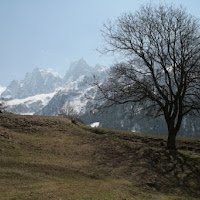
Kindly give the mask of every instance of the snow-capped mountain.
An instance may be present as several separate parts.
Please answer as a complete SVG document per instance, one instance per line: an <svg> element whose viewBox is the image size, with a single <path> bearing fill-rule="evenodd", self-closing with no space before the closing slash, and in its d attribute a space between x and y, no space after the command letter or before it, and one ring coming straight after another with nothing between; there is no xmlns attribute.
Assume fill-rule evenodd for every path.
<svg viewBox="0 0 200 200"><path fill-rule="evenodd" d="M93 74L96 74L102 83L107 76L109 69L97 64L95 67L91 67L82 59L71 64L63 79L48 71L36 68L32 73L28 73L23 81L12 81L6 89L4 87L1 91L5 90L1 96L9 107L7 111L20 114L31 114L55 116L61 114L61 110L65 107L66 110L69 104L84 123L107 128L118 129L163 135L167 135L167 128L163 118L153 119L147 118L142 112L133 116L133 110L131 109L131 105L111 107L104 113L99 113L91 110L92 100L88 100L86 97L88 93L92 94L95 97L97 90L87 83L93 80ZM200 131L200 118L192 118L188 116L184 119L179 135L182 136L187 136L200 137L199 133Z"/></svg>
<svg viewBox="0 0 200 200"><path fill-rule="evenodd" d="M92 79L92 75L91 71L87 74L89 75L79 74L78 78L74 81L69 82L66 86L54 95L54 96L45 107L35 114L40 115L50 115L52 116L57 115L61 112L60 111L64 104L68 102L71 104L78 115L81 116L85 114L87 109L87 105L89 101L86 97L89 92L94 89L94 88L89 85L88 82ZM106 76L102 76L107 72L103 71L99 71L98 75L103 78L104 77ZM93 95L95 95L95 92L93 92Z"/></svg>
<svg viewBox="0 0 200 200"><path fill-rule="evenodd" d="M64 82L66 83L70 83L78 80L81 76L85 76L90 77L95 74L103 77L103 73L106 73L107 69L107 68L103 66L98 64L93 67L89 66L86 61L83 58L79 60L72 63L69 68L64 78Z"/></svg>
<svg viewBox="0 0 200 200"><path fill-rule="evenodd" d="M15 81L17 80L12 81L6 89L1 95L2 98L7 99L22 99L40 94L46 94L54 92L57 88L62 86L63 82L61 77L57 76L51 72L46 70L38 69L40 68L35 68L32 73L27 73L23 81Z"/></svg>
<svg viewBox="0 0 200 200"><path fill-rule="evenodd" d="M80 60L74 62L70 65L69 69L66 74L64 78L65 82L70 82L75 81L81 76L85 75L89 75L92 71L92 67L89 66L84 59L80 59Z"/></svg>
<svg viewBox="0 0 200 200"><path fill-rule="evenodd" d="M23 99L15 99L7 101L6 100L6 104L10 107L8 107L7 111L18 114L28 115L32 115L35 114L36 111L40 110L45 106L46 106L51 99L56 93L56 90L55 92L47 94L40 94L33 96L28 97Z"/></svg>
<svg viewBox="0 0 200 200"><path fill-rule="evenodd" d="M106 77L107 69L107 68L100 65L96 65L95 67L90 67L86 62L84 59L81 59L77 61L72 63L69 68L64 78L64 82L65 84L64 88L57 92L54 96L45 107L38 111L36 114L41 115L58 115L61 109L66 102L68 102L71 104L78 115L82 115L85 114L87 107L88 99L84 96L93 88L87 83L89 82L93 79L93 75L95 74L99 76L102 80Z"/></svg>
<svg viewBox="0 0 200 200"><path fill-rule="evenodd" d="M34 69L32 73L27 73L23 81L12 81L2 94L1 97L7 103L8 107L7 111L20 114L29 114L52 115L58 115L59 111L65 102L70 101L74 106L78 113L82 113L85 105L87 101L84 99L84 95L90 87L87 83L91 79L94 73L98 73L98 76L106 72L106 68L100 65L96 65L95 67L91 67L87 64L85 60L81 59L70 65L69 69L66 73L66 75L62 78L49 71L37 68ZM105 77L105 74L101 76Z"/></svg>

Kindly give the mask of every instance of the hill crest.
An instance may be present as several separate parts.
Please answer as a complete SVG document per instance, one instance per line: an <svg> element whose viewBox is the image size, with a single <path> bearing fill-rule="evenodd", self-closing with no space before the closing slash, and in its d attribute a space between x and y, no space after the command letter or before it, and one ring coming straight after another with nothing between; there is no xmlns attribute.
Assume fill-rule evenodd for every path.
<svg viewBox="0 0 200 200"><path fill-rule="evenodd" d="M0 114L0 150L1 154L0 171L0 198L7 199L18 197L23 199L59 199L88 199L130 199L134 196L140 199L154 199L161 196L165 199L169 199L169 194L172 200L179 196L183 199L196 199L199 194L200 157L199 140L179 138L177 143L179 148L183 148L175 156L171 156L165 149L166 137L161 137L113 130L94 128L88 127L78 122L74 124L71 120L57 117L35 116L27 116L8 114Z"/></svg>

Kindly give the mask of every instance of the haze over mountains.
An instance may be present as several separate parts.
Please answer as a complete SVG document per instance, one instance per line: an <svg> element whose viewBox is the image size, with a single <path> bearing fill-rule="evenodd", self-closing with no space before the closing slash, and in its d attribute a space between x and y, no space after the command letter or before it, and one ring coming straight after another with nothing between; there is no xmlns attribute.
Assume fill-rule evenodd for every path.
<svg viewBox="0 0 200 200"><path fill-rule="evenodd" d="M85 105L87 101L84 97L85 92L91 87L86 82L95 74L102 75L106 73L106 68L97 64L94 68L89 66L84 59L80 59L70 65L69 69L63 79L56 74L49 71L38 68L35 68L32 73L27 73L24 79L20 81L14 80L10 83L6 89L2 88L3 91L1 95L1 98L6 101L9 107L7 111L20 114L33 114L54 115L58 114L62 106L66 101L70 101L73 105L79 114L81 111L81 104ZM49 104L48 103L54 107L50 108L43 108ZM51 99L56 102L52 105Z"/></svg>
<svg viewBox="0 0 200 200"><path fill-rule="evenodd" d="M63 106L69 103L82 121L87 124L97 124L101 127L116 129L121 129L125 130L164 135L167 134L167 128L162 117L156 119L148 118L141 112L136 114L132 110L130 105L126 105L125 107L119 106L109 109L103 113L94 112L91 108L92 101L85 98L90 91L95 97L96 91L89 83L92 79L95 73L103 82L109 70L109 69L101 65L97 65L93 67L89 66L83 58L71 64L63 79L56 74L49 71L38 68L35 68L32 73L27 73L24 79L20 81L18 80L13 80L6 89L1 87L0 90L1 98L5 101L8 106L7 111L12 113L34 115L39 115L58 116ZM200 122L199 118L194 118L189 116L184 119L179 135L181 136L200 137Z"/></svg>

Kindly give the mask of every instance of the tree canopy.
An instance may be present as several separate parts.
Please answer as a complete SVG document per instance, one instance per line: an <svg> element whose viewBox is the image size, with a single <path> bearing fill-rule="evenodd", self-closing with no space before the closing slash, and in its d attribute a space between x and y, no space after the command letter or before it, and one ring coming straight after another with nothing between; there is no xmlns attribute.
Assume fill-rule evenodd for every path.
<svg viewBox="0 0 200 200"><path fill-rule="evenodd" d="M145 109L147 114L155 117L163 115L168 127L168 149L175 149L175 139L181 125L183 117L190 114L198 115L200 110L200 28L198 20L189 14L181 6L177 8L172 5L163 5L157 6L148 5L142 6L140 10L134 13L125 13L119 17L116 21L105 23L102 33L105 43L101 52L104 53L118 53L125 58L123 62L115 64L111 69L108 79L102 84L95 82L94 84L99 90L96 100L106 100L106 104L102 105L108 107L113 105L131 103L135 106Z"/></svg>

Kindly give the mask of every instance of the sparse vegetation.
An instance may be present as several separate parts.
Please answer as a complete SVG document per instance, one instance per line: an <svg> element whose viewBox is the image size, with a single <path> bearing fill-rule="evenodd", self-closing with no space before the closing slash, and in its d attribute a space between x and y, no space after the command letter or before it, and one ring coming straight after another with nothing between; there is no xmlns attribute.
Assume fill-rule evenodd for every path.
<svg viewBox="0 0 200 200"><path fill-rule="evenodd" d="M167 137L146 135L139 133L135 133L95 128L88 127L78 122L74 124L68 119L57 117L33 116L24 116L9 114L0 114L0 200L35 199L39 199L43 200L47 199L90 200L114 200L148 199L178 200L199 199L200 191L199 181L200 179L200 140L178 138L177 141L178 148L183 150L177 151L176 155L171 155L166 149Z"/></svg>

